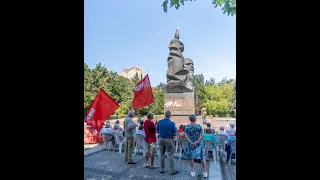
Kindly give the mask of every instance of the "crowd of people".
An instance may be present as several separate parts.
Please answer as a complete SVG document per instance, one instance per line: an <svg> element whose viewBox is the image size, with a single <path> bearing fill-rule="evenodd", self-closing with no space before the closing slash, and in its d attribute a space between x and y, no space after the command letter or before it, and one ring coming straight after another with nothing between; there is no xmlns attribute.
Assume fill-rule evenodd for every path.
<svg viewBox="0 0 320 180"><path fill-rule="evenodd" d="M174 141L174 136L178 136L180 139L188 141L187 142L186 146L182 152L184 159L188 160L191 168L191 176L195 176L194 164L196 160L202 164L202 174L205 179L208 175L206 171L206 163L205 156L212 156L212 151L205 155L205 145L203 140L212 140L219 143L214 134L222 134L226 135L231 139L235 139L236 132L234 128L235 124L230 124L230 128L225 131L223 126L217 132L212 128L210 123L206 123L207 127L203 129L201 125L196 123L197 116L193 114L189 115L190 124L186 125L180 125L178 129L173 121L170 120L171 115L171 111L165 111L165 118L154 123L153 121L153 115L150 111L147 115L147 120L144 121L140 118L136 124L133 119L135 113L134 109L128 112L128 117L124 120L123 129L119 126L119 120L117 120L113 128L110 123L110 121L106 121L105 127L101 131L102 134L110 134L115 133L119 134L120 140L125 143L125 162L129 164L136 164L132 157L132 152L135 147L135 137L139 135L143 136L143 141L138 146L142 146L146 154L146 161L144 167L152 169L159 168L160 173L164 173L164 166L165 154L167 151L170 167L169 174L172 175L179 173L175 167L174 152L175 148ZM159 146L159 152L160 168L154 164L154 157L156 152L157 142ZM226 152L230 152L230 147L226 144ZM114 138L109 140L114 141Z"/></svg>

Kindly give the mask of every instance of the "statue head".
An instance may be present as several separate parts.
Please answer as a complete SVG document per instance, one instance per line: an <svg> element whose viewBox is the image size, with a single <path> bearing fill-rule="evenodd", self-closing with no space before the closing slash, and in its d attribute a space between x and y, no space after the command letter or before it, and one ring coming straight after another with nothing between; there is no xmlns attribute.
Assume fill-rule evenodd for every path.
<svg viewBox="0 0 320 180"><path fill-rule="evenodd" d="M179 39L180 35L179 33L179 29L177 26L176 31L174 37L170 42L169 47L170 50L175 49L179 49L181 52L181 54L184 50L184 45Z"/></svg>
<svg viewBox="0 0 320 180"><path fill-rule="evenodd" d="M174 39L171 40L168 48L171 50L179 49L181 52L182 54L184 51L184 44L179 40L174 38Z"/></svg>
<svg viewBox="0 0 320 180"><path fill-rule="evenodd" d="M193 64L194 66L192 59L188 58L185 58L184 61L184 65L185 69L187 69L189 71L194 71L194 69Z"/></svg>

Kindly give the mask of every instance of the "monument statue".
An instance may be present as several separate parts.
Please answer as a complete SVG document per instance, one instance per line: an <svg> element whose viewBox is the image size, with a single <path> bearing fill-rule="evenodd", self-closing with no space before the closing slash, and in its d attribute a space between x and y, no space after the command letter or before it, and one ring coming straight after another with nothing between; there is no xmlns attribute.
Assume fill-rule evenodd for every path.
<svg viewBox="0 0 320 180"><path fill-rule="evenodd" d="M170 93L175 93L194 92L194 70L193 63L192 59L188 58L184 58L182 54L184 50L184 44L179 40L180 34L179 35L179 30L177 27L176 32L174 37L170 42L169 47L170 51L168 57L168 68L166 76L167 78L167 92Z"/></svg>
<svg viewBox="0 0 320 180"><path fill-rule="evenodd" d="M166 74L167 80L167 84L166 88L168 92L164 94L164 111L168 110L172 111L172 115L171 120L175 122L176 125L189 123L188 117L190 114L194 114L199 115L199 106L198 97L194 91L194 83L195 79L194 72L194 65L192 59L188 58L184 58L182 54L184 51L184 44L179 40L180 36L179 30L177 27L174 37L170 42L169 47L170 50L167 61L168 63L168 69Z"/></svg>

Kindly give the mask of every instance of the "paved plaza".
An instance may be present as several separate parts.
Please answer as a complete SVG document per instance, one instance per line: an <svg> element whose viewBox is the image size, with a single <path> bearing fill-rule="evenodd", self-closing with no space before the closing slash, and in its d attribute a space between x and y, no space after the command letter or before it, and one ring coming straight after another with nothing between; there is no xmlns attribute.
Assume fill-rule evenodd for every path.
<svg viewBox="0 0 320 180"><path fill-rule="evenodd" d="M138 162L134 165L125 163L124 152L120 153L116 151L101 150L101 146L97 146L97 147L84 151L84 180L124 180L128 179L133 180L157 180L155 179L164 180L186 180L197 179L198 172L201 170L201 163L195 163L196 177L191 177L189 163L185 160L181 160L177 159L178 153L175 153L176 170L180 172L175 175L169 175L169 162L166 156L165 165L164 172L162 175L159 171L159 168L155 169L149 169L144 167L145 159L142 155L142 153L138 153L132 158ZM219 162L215 163L212 161L207 161L207 170L209 177L205 179L216 180L221 180L221 174ZM157 156L155 158L155 164L159 166L159 160Z"/></svg>

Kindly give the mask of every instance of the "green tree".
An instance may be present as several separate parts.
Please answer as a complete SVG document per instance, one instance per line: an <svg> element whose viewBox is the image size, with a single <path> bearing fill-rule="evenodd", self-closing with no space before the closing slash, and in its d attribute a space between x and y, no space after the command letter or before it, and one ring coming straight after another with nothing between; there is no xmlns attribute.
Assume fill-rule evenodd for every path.
<svg viewBox="0 0 320 180"><path fill-rule="evenodd" d="M236 115L236 82L234 79L233 92L232 96L232 100L231 111L230 109L232 117L234 117L235 119Z"/></svg>
<svg viewBox="0 0 320 180"><path fill-rule="evenodd" d="M235 79L228 79L227 81L226 79L226 84L228 84L232 86L236 85L235 84Z"/></svg>
<svg viewBox="0 0 320 180"><path fill-rule="evenodd" d="M126 116L129 110L131 110L132 106L133 92L132 90L134 85L133 84L130 80L121 76L116 73L112 73L114 77L112 80L114 81L110 81L107 83L111 86L112 90L110 91L110 95L119 103L119 107L116 111L116 115L119 117L121 117Z"/></svg>
<svg viewBox="0 0 320 180"><path fill-rule="evenodd" d="M227 13L227 15L232 15L230 16L236 15L236 0L212 0L212 4L213 4L215 8L220 7L222 7L223 14ZM189 0L175 0L170 0L170 5L169 2L169 0L164 0L163 4L162 4L164 12L168 13L167 12L167 8L169 3L170 7L170 8L174 6L177 9L186 2ZM189 1L192 1L194 1L193 0L190 0Z"/></svg>
<svg viewBox="0 0 320 180"><path fill-rule="evenodd" d="M87 64L84 63L84 115L86 114L87 110L94 98L93 96L94 96L93 92L91 90L91 82L90 75L91 77L91 72Z"/></svg>
<svg viewBox="0 0 320 180"><path fill-rule="evenodd" d="M228 101L224 99L220 101L208 101L202 105L206 108L207 114L214 115L216 117L231 117L231 116L229 112L230 102L228 102Z"/></svg>
<svg viewBox="0 0 320 180"><path fill-rule="evenodd" d="M156 115L163 114L164 112L164 95L165 91L161 89L157 86L158 87L154 88L153 89L154 102L149 110L150 111L154 113L152 114L158 114Z"/></svg>
<svg viewBox="0 0 320 180"><path fill-rule="evenodd" d="M221 81L217 83L217 85L222 86L228 83L226 82L228 81L226 77L224 77Z"/></svg>
<svg viewBox="0 0 320 180"><path fill-rule="evenodd" d="M135 86L140 80L141 80L137 72L136 72L135 76L131 78L131 80Z"/></svg>
<svg viewBox="0 0 320 180"><path fill-rule="evenodd" d="M195 82L194 84L195 88L195 92L197 96L198 94L198 98L200 107L202 107L202 102L203 104L206 100L206 93L204 88L205 86L204 82L204 78L203 74L196 74L195 77Z"/></svg>
<svg viewBox="0 0 320 180"><path fill-rule="evenodd" d="M208 85L214 85L215 83L215 79L214 79L211 77L209 81L207 79L205 83L206 87Z"/></svg>
<svg viewBox="0 0 320 180"><path fill-rule="evenodd" d="M160 83L160 84L156 86L157 89L165 93L167 93L166 84L161 82Z"/></svg>
<svg viewBox="0 0 320 180"><path fill-rule="evenodd" d="M232 89L233 87L227 84L219 86L217 85L213 85L205 86L205 90L207 97L206 95L207 100L220 101L223 99L229 100L231 102L232 93Z"/></svg>
<svg viewBox="0 0 320 180"><path fill-rule="evenodd" d="M217 117L230 117L232 116L231 109L233 98L233 86L224 82L228 81L232 82L232 80L227 80L225 77L222 81L217 83L217 85L207 85L204 87L205 91L205 97L206 101L202 104L202 107L206 107L207 113L211 115L211 114Z"/></svg>

